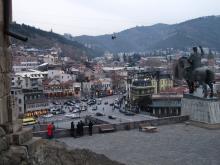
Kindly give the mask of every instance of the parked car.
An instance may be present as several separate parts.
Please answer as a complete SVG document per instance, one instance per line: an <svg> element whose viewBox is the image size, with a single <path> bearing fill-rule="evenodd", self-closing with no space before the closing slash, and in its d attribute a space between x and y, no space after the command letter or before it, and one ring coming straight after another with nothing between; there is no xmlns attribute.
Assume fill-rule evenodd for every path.
<svg viewBox="0 0 220 165"><path fill-rule="evenodd" d="M45 118L49 118L53 116L54 115L50 113L43 116Z"/></svg>
<svg viewBox="0 0 220 165"><path fill-rule="evenodd" d="M97 110L97 106L93 106L92 109L93 111Z"/></svg>
<svg viewBox="0 0 220 165"><path fill-rule="evenodd" d="M108 103L108 101L105 101L104 104L107 105Z"/></svg>
<svg viewBox="0 0 220 165"><path fill-rule="evenodd" d="M89 100L86 98L82 98L81 101L86 102Z"/></svg>
<svg viewBox="0 0 220 165"><path fill-rule="evenodd" d="M136 114L133 112L129 111L125 111L124 115L125 114L127 116L134 116Z"/></svg>
<svg viewBox="0 0 220 165"><path fill-rule="evenodd" d="M76 105L72 102L68 101L69 102L65 102L64 105L72 106Z"/></svg>
<svg viewBox="0 0 220 165"><path fill-rule="evenodd" d="M114 116L109 115L108 118L111 119L116 119L116 117Z"/></svg>
<svg viewBox="0 0 220 165"><path fill-rule="evenodd" d="M62 114L66 114L64 113L66 112L60 109L56 109L58 110L53 110L51 113L54 115Z"/></svg>
<svg viewBox="0 0 220 165"><path fill-rule="evenodd" d="M125 113L127 112L123 109L119 109L119 112L124 113Z"/></svg>
<svg viewBox="0 0 220 165"><path fill-rule="evenodd" d="M95 100L91 100L86 104L91 105L97 104L96 103L96 101Z"/></svg>
<svg viewBox="0 0 220 165"><path fill-rule="evenodd" d="M79 113L80 111L80 109L74 109L73 108L72 113Z"/></svg>
<svg viewBox="0 0 220 165"><path fill-rule="evenodd" d="M81 107L77 104L75 104L74 107L79 109Z"/></svg>
<svg viewBox="0 0 220 165"><path fill-rule="evenodd" d="M75 103L80 103L80 100L76 99L78 100L75 100Z"/></svg>
<svg viewBox="0 0 220 165"><path fill-rule="evenodd" d="M112 106L115 104L113 103L108 104L111 106Z"/></svg>
<svg viewBox="0 0 220 165"><path fill-rule="evenodd" d="M79 114L68 113L64 115L66 116L64 117L73 118L71 119L80 118Z"/></svg>
<svg viewBox="0 0 220 165"><path fill-rule="evenodd" d="M85 111L87 110L87 106L82 106L82 109L80 110Z"/></svg>
<svg viewBox="0 0 220 165"><path fill-rule="evenodd" d="M119 105L118 104L114 104L114 108L119 109Z"/></svg>
<svg viewBox="0 0 220 165"><path fill-rule="evenodd" d="M22 119L22 124L23 126L32 125L37 123L37 120L33 117L27 117Z"/></svg>
<svg viewBox="0 0 220 165"><path fill-rule="evenodd" d="M98 112L97 111L96 116L104 116L104 114L99 112Z"/></svg>

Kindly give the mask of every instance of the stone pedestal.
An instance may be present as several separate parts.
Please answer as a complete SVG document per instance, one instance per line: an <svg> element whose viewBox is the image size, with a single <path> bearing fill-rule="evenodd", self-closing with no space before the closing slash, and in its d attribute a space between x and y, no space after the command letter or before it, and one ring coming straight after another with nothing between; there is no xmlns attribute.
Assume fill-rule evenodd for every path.
<svg viewBox="0 0 220 165"><path fill-rule="evenodd" d="M197 124L196 125L208 128L220 128L220 101L216 98L203 98L188 94L185 94L183 98L182 99L182 108L181 106L182 115L188 115L193 124Z"/></svg>

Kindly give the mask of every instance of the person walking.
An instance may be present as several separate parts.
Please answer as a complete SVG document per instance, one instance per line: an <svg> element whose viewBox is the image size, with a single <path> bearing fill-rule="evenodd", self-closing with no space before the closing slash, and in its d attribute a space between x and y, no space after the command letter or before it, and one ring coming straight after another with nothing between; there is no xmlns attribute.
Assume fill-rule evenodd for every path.
<svg viewBox="0 0 220 165"><path fill-rule="evenodd" d="M71 136L74 137L75 137L75 126L73 120L71 123Z"/></svg>
<svg viewBox="0 0 220 165"><path fill-rule="evenodd" d="M92 134L93 124L91 120L90 119L89 126L89 135L92 136Z"/></svg>

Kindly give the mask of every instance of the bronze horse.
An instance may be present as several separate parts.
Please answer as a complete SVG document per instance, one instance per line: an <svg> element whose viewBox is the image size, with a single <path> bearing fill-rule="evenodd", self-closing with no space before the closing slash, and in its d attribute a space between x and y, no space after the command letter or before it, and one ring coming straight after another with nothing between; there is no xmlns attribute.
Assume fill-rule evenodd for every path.
<svg viewBox="0 0 220 165"><path fill-rule="evenodd" d="M193 70L189 61L187 57L181 57L177 62L174 69L174 76L176 79L180 79L184 78L186 81L189 88L189 93L193 93L196 87L198 87L198 85L202 85L203 87L203 92L205 99L208 95L207 85L209 86L210 90L210 97L213 97L213 87L215 76L214 72L212 70L205 66L203 66L196 68Z"/></svg>

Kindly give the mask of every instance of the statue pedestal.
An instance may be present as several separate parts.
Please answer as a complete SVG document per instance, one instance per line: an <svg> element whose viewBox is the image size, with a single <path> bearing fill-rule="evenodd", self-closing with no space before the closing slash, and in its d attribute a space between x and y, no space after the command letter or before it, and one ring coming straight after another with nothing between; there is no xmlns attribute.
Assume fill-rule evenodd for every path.
<svg viewBox="0 0 220 165"><path fill-rule="evenodd" d="M191 123L196 125L199 126L212 129L216 128L220 128L220 103L218 99L216 98L203 98L199 97L189 94L185 94L182 99L182 104L181 111L182 115L188 115L190 120L191 120Z"/></svg>

